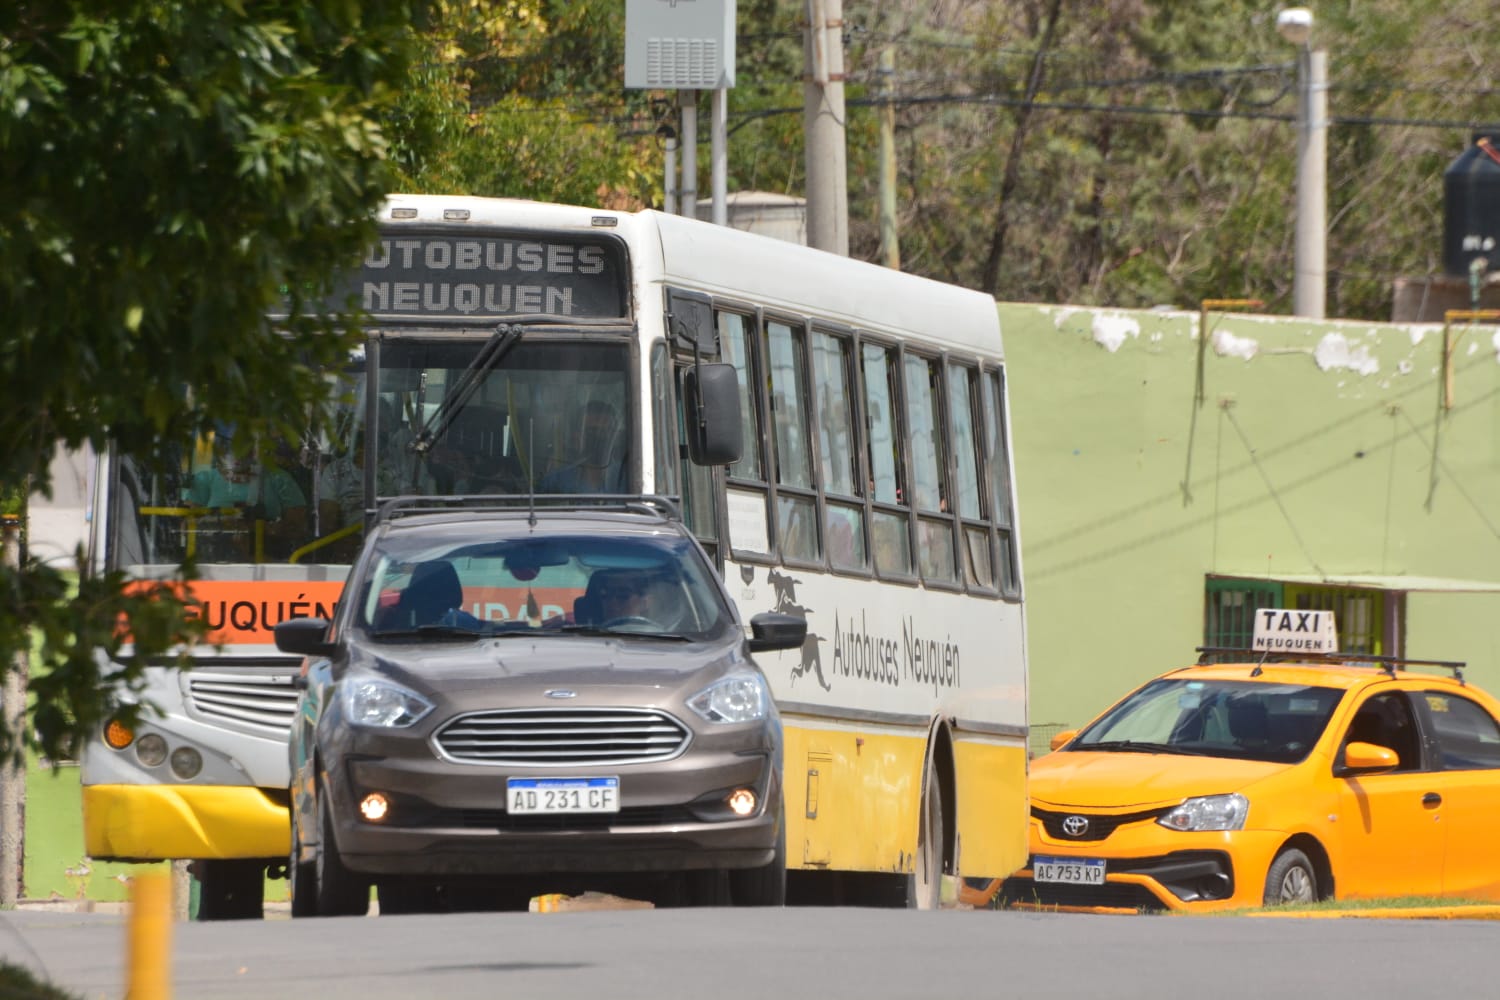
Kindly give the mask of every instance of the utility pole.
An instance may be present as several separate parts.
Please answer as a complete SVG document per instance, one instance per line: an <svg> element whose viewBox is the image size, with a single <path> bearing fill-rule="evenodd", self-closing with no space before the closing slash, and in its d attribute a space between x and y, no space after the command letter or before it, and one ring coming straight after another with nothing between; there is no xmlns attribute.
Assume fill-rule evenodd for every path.
<svg viewBox="0 0 1500 1000"><path fill-rule="evenodd" d="M1285 40L1297 46L1296 80L1298 93L1294 281L1293 295L1295 315L1323 319L1326 311L1326 154L1328 71L1328 53L1312 45L1314 18L1309 8L1294 7L1281 10L1277 16L1277 30Z"/></svg>
<svg viewBox="0 0 1500 1000"><path fill-rule="evenodd" d="M681 150L681 180L678 191L680 214L689 218L696 218L697 186L697 90L680 90L679 95L680 121L682 130Z"/></svg>
<svg viewBox="0 0 1500 1000"><path fill-rule="evenodd" d="M844 95L843 91L844 69L842 47L842 0L806 0L809 23L805 41L806 71L804 82L804 132L806 141L808 245L847 257L848 253L847 180Z"/></svg>
<svg viewBox="0 0 1500 1000"><path fill-rule="evenodd" d="M894 93L894 51L888 47L880 53L879 72L881 105L879 154L880 256L884 266L900 270L897 215L897 178L895 144L895 112L892 100Z"/></svg>
<svg viewBox="0 0 1500 1000"><path fill-rule="evenodd" d="M20 899L24 865L25 768L12 763L11 757L0 758L0 910L14 909ZM29 670L29 656L26 649L15 651L13 663L0 665L3 676L3 692L0 696L0 724L19 758L21 741L25 725L26 694ZM0 523L0 556L6 566L19 571L23 563L21 552L22 518L8 513Z"/></svg>

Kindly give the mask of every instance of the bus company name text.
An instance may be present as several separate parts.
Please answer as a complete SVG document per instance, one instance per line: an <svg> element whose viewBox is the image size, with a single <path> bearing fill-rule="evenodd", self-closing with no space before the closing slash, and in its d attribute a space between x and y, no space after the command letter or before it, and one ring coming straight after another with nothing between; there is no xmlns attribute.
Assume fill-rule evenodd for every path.
<svg viewBox="0 0 1500 1000"><path fill-rule="evenodd" d="M591 275L603 273L606 263L606 253L600 246L493 240L382 239L364 260L364 267L371 270L424 268L430 270L477 271Z"/></svg>
<svg viewBox="0 0 1500 1000"><path fill-rule="evenodd" d="M610 259L602 246L491 239L384 238L364 258L360 287L361 304L365 310L378 313L447 314L540 314L573 315L574 311L574 276L604 275ZM490 275L522 275L535 274L542 280L531 282L499 282L490 280Z"/></svg>
<svg viewBox="0 0 1500 1000"><path fill-rule="evenodd" d="M568 316L574 314L573 289L539 285L412 282L367 282L362 282L361 301L363 310L376 313L439 314L453 312L464 314L546 314Z"/></svg>
<svg viewBox="0 0 1500 1000"><path fill-rule="evenodd" d="M289 601L218 600L198 603L198 613L206 622L211 632L226 630L244 632L270 631L278 623L295 618L314 617L332 619L336 606L317 601L303 599L299 598Z"/></svg>
<svg viewBox="0 0 1500 1000"><path fill-rule="evenodd" d="M934 690L959 687L960 683L960 647L948 637L941 640L920 635L911 616L902 623L900 639L869 632L866 612L861 612L858 622L852 617L843 626L836 611L833 659L833 674L893 686L909 683L932 686Z"/></svg>

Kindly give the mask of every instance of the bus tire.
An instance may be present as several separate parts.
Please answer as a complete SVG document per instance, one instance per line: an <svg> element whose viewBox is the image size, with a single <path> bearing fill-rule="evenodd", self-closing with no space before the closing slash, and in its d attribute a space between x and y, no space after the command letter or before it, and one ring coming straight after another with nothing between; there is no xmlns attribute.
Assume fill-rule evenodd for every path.
<svg viewBox="0 0 1500 1000"><path fill-rule="evenodd" d="M936 767L930 763L924 776L918 835L913 870L907 877L906 906L912 909L927 910L940 908L941 898L945 832L942 798Z"/></svg>
<svg viewBox="0 0 1500 1000"><path fill-rule="evenodd" d="M785 819L783 815L779 825L777 839L773 858L768 864L754 868L729 870L728 874L730 903L735 906L758 907L780 907L786 904L786 842Z"/></svg>
<svg viewBox="0 0 1500 1000"><path fill-rule="evenodd" d="M320 834L315 863L316 909L320 916L363 916L368 912L370 897L369 884L345 866L338 849L326 790L320 790L318 800L319 830Z"/></svg>
<svg viewBox="0 0 1500 1000"><path fill-rule="evenodd" d="M250 919L260 919L263 915L264 889L266 866L264 861L257 859L217 859L213 860L199 860L194 863L194 872L199 884L197 919L201 921Z"/></svg>

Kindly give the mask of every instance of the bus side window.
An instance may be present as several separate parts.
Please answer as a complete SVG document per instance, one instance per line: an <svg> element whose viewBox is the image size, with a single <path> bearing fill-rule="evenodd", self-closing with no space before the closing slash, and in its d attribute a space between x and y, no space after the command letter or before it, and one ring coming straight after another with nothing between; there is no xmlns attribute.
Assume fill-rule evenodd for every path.
<svg viewBox="0 0 1500 1000"><path fill-rule="evenodd" d="M736 368L744 437L740 460L728 467L727 503L729 518L725 526L731 551L765 556L770 554L768 509L769 485L766 480L763 446L761 397L758 391L760 366L755 355L754 318L738 313L718 310L715 318L719 330L722 359Z"/></svg>
<svg viewBox="0 0 1500 1000"><path fill-rule="evenodd" d="M851 338L814 329L811 340L813 384L816 388L816 411L819 464L825 495L825 538L830 563L835 569L866 570L868 566L862 496L865 491L859 472L858 454L856 450L854 411L850 380L853 353Z"/></svg>
<svg viewBox="0 0 1500 1000"><path fill-rule="evenodd" d="M918 559L923 579L953 582L955 578L952 525L946 479L946 437L939 360L908 354L905 358L905 382L908 424L912 463L913 493L912 504L917 510Z"/></svg>
<svg viewBox="0 0 1500 1000"><path fill-rule="evenodd" d="M982 426L982 417L979 411L979 387L977 370L968 366L951 364L948 368L948 389L955 473L953 511L960 520L960 543L965 579L969 584L985 588L994 587L990 531L988 522L988 513L979 472L983 467L983 453L977 428Z"/></svg>
<svg viewBox="0 0 1500 1000"><path fill-rule="evenodd" d="M861 348L861 372L865 401L871 497L874 503L871 525L873 550L877 572L884 576L911 576L912 566L903 480L903 460L897 406L895 350L866 342Z"/></svg>
<svg viewBox="0 0 1500 1000"><path fill-rule="evenodd" d="M776 515L780 550L784 558L806 562L819 561L821 550L809 442L808 400L809 396L803 329L778 321L767 321L765 333L766 353L772 402L771 413L774 428L776 481L778 486Z"/></svg>
<svg viewBox="0 0 1500 1000"><path fill-rule="evenodd" d="M1008 597L1020 597L1020 585L1016 562L1014 532L1014 518L1011 503L1010 478L1010 462L1004 405L1004 372L997 370L987 370L983 382L986 417L984 424L987 437L987 450L994 507L993 512L996 544L995 553L1000 589Z"/></svg>

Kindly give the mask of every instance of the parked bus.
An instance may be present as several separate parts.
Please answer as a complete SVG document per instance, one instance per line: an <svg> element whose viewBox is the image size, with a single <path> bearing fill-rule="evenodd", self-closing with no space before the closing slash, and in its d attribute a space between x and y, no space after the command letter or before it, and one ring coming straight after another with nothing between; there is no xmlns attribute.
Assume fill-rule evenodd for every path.
<svg viewBox="0 0 1500 1000"><path fill-rule="evenodd" d="M479 197L393 196L381 211L381 237L344 289L367 315L366 337L338 378L348 400L331 424L247 454L226 425L168 462L109 457L96 521L108 565L142 578L167 576L190 554L201 572L193 593L218 645L196 650L191 671L153 670L144 696L159 707L132 730L110 726L87 746L82 765L86 851L97 860L194 859L200 918L259 916L266 876L284 875L289 846L287 741L300 662L275 650L272 628L287 618L330 615L369 517L384 498L400 495L609 493L678 495L688 524L718 565L745 616L773 610L804 616L810 632L802 649L762 659L785 721L788 899L820 902L894 900L938 906L944 877L1000 878L1025 864L1027 683L1023 605L1003 350L994 300L974 292L752 234L652 211L631 213Z"/></svg>

